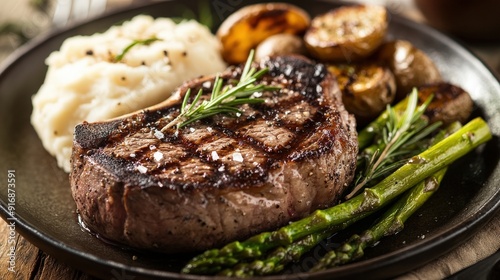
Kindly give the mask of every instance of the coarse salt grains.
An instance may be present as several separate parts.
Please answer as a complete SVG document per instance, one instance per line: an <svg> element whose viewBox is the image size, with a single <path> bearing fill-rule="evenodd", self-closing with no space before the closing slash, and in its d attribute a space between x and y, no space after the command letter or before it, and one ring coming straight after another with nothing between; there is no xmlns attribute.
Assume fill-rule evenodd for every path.
<svg viewBox="0 0 500 280"><path fill-rule="evenodd" d="M161 151L156 151L153 155L154 161L156 162L160 162L163 158L163 153L159 152Z"/></svg>
<svg viewBox="0 0 500 280"><path fill-rule="evenodd" d="M232 154L233 161L239 162L243 162L243 158L241 153L237 152L236 152Z"/></svg>
<svg viewBox="0 0 500 280"><path fill-rule="evenodd" d="M219 159L219 157L216 151L212 151L211 154L213 160L215 161Z"/></svg>
<svg viewBox="0 0 500 280"><path fill-rule="evenodd" d="M143 165L139 165L135 168L142 174L143 174L147 173L148 169L144 166Z"/></svg>

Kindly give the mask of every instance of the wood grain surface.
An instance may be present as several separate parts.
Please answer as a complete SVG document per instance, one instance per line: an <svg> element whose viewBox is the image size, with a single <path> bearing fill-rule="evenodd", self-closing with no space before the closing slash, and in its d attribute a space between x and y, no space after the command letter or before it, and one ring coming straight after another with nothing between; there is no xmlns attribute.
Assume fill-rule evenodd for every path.
<svg viewBox="0 0 500 280"><path fill-rule="evenodd" d="M96 278L74 269L60 261L46 254L38 248L29 242L17 233L15 233L15 265L14 272L9 269L10 256L9 255L12 242L9 243L10 231L9 224L1 218L0 221L0 279L4 280L33 279L90 280Z"/></svg>

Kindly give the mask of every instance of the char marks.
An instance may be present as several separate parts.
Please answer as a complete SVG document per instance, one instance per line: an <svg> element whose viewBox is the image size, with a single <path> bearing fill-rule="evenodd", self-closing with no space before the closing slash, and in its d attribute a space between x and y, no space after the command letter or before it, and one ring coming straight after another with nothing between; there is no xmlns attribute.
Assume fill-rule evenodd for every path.
<svg viewBox="0 0 500 280"><path fill-rule="evenodd" d="M179 105L157 110L148 110L122 120L117 129L109 130L108 141L97 141L92 158L101 153L105 155L107 164L120 166L123 160L136 167L127 173L121 172L116 174L121 180L136 184L143 182L145 174L153 177L149 180L174 189L181 189L217 187L241 187L265 182L270 169L278 167L277 162L285 160L303 160L308 157L316 157L319 153L326 152L331 146L331 130L314 135L327 118L336 113L327 106L322 106L323 98L321 87L322 81L327 73L325 67L316 65L312 67L308 61L294 57L280 57L262 62L261 67L269 67L269 74L262 78L261 83L282 87L278 90L259 93L266 102L255 105L244 105L240 108L243 113L239 117L220 115L194 123L178 131L170 130L158 137L159 129L179 113ZM208 98L213 80L185 84L179 91L182 97L189 87L194 93L201 89L204 93L203 98ZM226 83L233 83L242 69L238 67L222 75Z"/></svg>

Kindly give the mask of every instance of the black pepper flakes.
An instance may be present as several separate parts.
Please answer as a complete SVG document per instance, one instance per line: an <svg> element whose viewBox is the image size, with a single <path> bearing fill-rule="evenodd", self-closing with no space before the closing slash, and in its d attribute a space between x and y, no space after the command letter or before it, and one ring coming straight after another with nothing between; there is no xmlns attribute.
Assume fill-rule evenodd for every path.
<svg viewBox="0 0 500 280"><path fill-rule="evenodd" d="M187 51L184 51L182 54L182 56L186 57L187 55Z"/></svg>
<svg viewBox="0 0 500 280"><path fill-rule="evenodd" d="M127 80L126 79L126 77L122 76L121 79L123 81Z"/></svg>
<svg viewBox="0 0 500 280"><path fill-rule="evenodd" d="M141 65L145 66L143 65L146 65L145 61L143 61L142 60Z"/></svg>
<svg viewBox="0 0 500 280"><path fill-rule="evenodd" d="M167 50L163 50L164 57L165 56L169 57L168 56L168 51Z"/></svg>
<svg viewBox="0 0 500 280"><path fill-rule="evenodd" d="M87 50L85 53L86 55L91 56L94 54L93 50Z"/></svg>

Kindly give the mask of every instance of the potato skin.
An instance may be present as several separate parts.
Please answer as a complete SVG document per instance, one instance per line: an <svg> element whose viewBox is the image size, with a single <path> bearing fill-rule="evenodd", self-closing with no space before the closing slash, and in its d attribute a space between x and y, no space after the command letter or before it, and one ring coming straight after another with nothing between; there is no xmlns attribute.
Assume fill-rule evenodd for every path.
<svg viewBox="0 0 500 280"><path fill-rule="evenodd" d="M257 61L265 57L270 56L279 55L298 54L305 55L307 51L306 50L305 45L303 39L299 36L291 34L282 33L270 36L258 45L255 51L255 60Z"/></svg>
<svg viewBox="0 0 500 280"><path fill-rule="evenodd" d="M396 88L394 76L389 69L373 63L368 62L360 64L332 64L328 65L328 69L337 79L342 95L342 99L347 111L355 115L358 125L362 125L367 123L377 117L385 109L387 105L392 103L395 97Z"/></svg>
<svg viewBox="0 0 500 280"><path fill-rule="evenodd" d="M377 54L377 60L383 65L387 66L393 73L395 77L397 89L396 96L396 100L401 100L411 92L414 87L418 87L427 84L439 82L442 80L440 72L432 60L422 51L409 42L402 40L397 40L382 44Z"/></svg>
<svg viewBox="0 0 500 280"><path fill-rule="evenodd" d="M473 110L474 104L468 92L458 86L445 82L439 82L434 84L430 84L418 87L419 102L423 103L428 98L432 95L433 98L425 113L431 123L440 121L445 125L451 124L452 122L457 121L463 124L467 122Z"/></svg>
<svg viewBox="0 0 500 280"><path fill-rule="evenodd" d="M263 40L273 35L282 33L293 34L303 34L310 24L310 17L305 11L298 7L291 4L283 3L266 3L246 6L232 14L223 22L217 31L216 35L222 43L222 55L224 60L230 64L245 63L251 49L255 49Z"/></svg>
<svg viewBox="0 0 500 280"><path fill-rule="evenodd" d="M313 18L311 25L304 37L305 42L311 56L323 61L340 62L345 62L358 61L367 57L375 51L383 41L387 32L388 24L388 18L387 11L384 6L361 5L355 5L351 6L344 6L330 11L326 13Z"/></svg>

